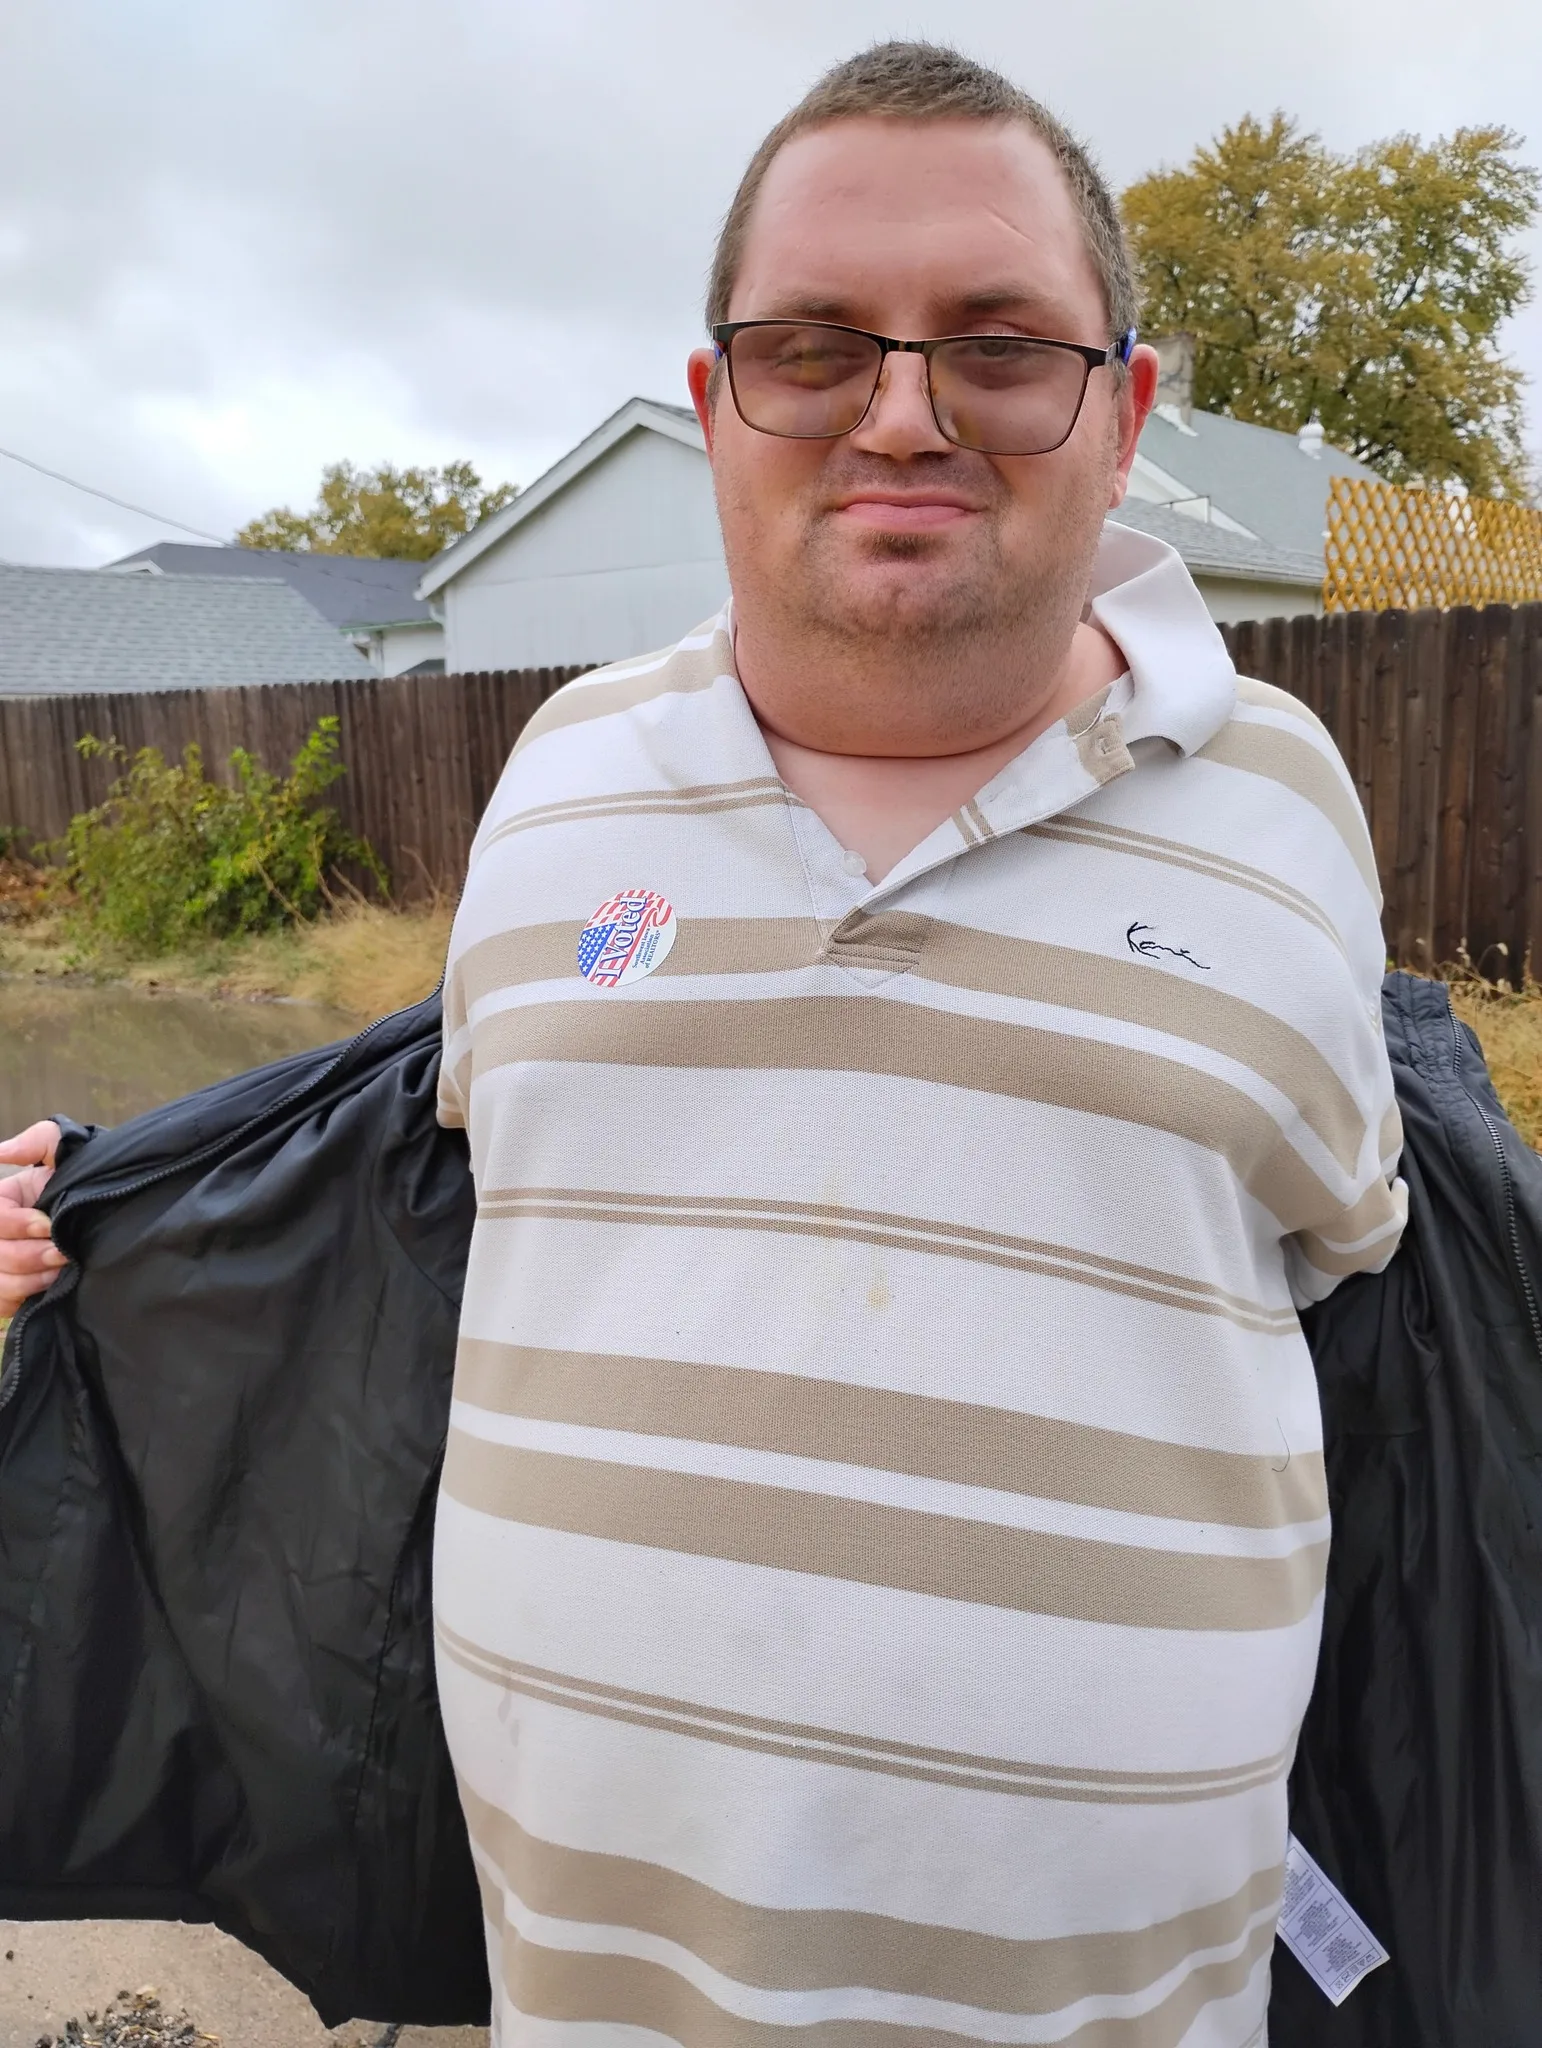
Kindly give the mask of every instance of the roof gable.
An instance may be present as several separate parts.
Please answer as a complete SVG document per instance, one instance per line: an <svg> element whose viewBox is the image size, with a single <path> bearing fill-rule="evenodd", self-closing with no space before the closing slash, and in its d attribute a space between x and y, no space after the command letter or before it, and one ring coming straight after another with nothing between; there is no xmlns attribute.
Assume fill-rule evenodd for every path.
<svg viewBox="0 0 1542 2048"><path fill-rule="evenodd" d="M417 585L417 597L426 601L550 501L633 432L651 431L701 452L705 445L695 414L687 409L634 396L499 512L486 519L428 564Z"/></svg>

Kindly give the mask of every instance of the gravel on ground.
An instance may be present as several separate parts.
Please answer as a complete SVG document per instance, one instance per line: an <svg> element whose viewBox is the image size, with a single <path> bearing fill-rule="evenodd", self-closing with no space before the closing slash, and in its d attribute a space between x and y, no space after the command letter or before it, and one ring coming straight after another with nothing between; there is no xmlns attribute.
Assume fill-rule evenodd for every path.
<svg viewBox="0 0 1542 2048"><path fill-rule="evenodd" d="M147 1987L135 1992L121 1991L102 2013L88 2009L83 2019L69 2018L58 2036L47 2033L39 2035L35 2048L223 2048L218 2037L202 2030L184 2013L167 2013L153 1991Z"/></svg>
<svg viewBox="0 0 1542 2048"><path fill-rule="evenodd" d="M157 2048L489 2048L486 2028L432 2029L355 2020L334 2029L324 2028L307 1999L241 1944L211 1926L145 1922L0 1922L0 2048Z"/></svg>

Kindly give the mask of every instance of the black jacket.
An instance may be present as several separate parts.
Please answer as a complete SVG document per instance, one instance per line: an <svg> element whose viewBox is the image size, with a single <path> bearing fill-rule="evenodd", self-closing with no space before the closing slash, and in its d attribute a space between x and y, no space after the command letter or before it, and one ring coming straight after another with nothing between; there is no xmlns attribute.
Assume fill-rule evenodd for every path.
<svg viewBox="0 0 1542 2048"><path fill-rule="evenodd" d="M486 2017L482 1915L433 1692L429 1573L431 1529L472 1203L464 1140L434 1122L440 1015L433 999L336 1048L238 1078L107 1133L70 1132L46 1202L72 1266L13 1323L0 1382L0 1916L212 1918L265 1955L334 2023L350 2016L447 2024ZM1271 2048L1519 2048L1542 2040L1542 1319L1542 1164L1508 1126L1440 986L1392 975L1383 1008L1407 1136L1411 1232L1387 1275L1350 1281L1307 1319L1322 1386L1334 1520L1321 1669L1291 1785L1295 1829L1393 1954L1336 2012L1277 1950Z"/></svg>
<svg viewBox="0 0 1542 2048"><path fill-rule="evenodd" d="M310 1996L328 2025L353 2017L447 2023L486 2019L488 1990L479 1898L439 1722L431 1655L429 1550L473 1200L464 1139L435 1122L440 1009L436 999L382 1022L345 1049L301 1056L214 1087L106 1133L70 1133L46 1203L75 1266L15 1319L6 1349L0 1411L0 1916L211 1918L255 1948Z"/></svg>
<svg viewBox="0 0 1542 2048"><path fill-rule="evenodd" d="M1319 1673L1291 1780L1293 1828L1392 1954L1335 2012L1281 1948L1276 1951L1269 2048L1536 2048L1542 2041L1542 1311L1542 1163L1503 1116L1473 1035L1454 1018L1443 986L1397 973L1384 983L1383 1017L1404 1127L1411 1228L1386 1274L1349 1281L1305 1319L1321 1389L1333 1527Z"/></svg>

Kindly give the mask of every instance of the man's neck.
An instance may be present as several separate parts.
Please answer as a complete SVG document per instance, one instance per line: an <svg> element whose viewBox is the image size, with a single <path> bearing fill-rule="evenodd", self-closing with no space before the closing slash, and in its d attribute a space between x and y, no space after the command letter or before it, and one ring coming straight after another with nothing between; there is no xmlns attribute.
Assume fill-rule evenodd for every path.
<svg viewBox="0 0 1542 2048"><path fill-rule="evenodd" d="M786 786L815 812L843 847L864 859L868 879L877 882L1050 727L1115 680L1128 666L1114 641L1097 626L1078 625L1067 660L1048 691L1029 701L1024 717L981 741L969 734L960 748L946 752L946 734L938 735L938 751L897 754L884 747L884 735L850 726L833 734L847 744L832 747L830 720L817 721L819 744L810 744L795 731L781 730L745 686L778 773Z"/></svg>

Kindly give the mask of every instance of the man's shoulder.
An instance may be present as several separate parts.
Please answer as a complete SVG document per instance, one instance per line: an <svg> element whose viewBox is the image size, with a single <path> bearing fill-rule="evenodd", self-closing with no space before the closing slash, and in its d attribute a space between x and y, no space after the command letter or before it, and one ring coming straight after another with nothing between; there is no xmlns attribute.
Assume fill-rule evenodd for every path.
<svg viewBox="0 0 1542 2048"><path fill-rule="evenodd" d="M659 698L708 689L723 673L732 671L732 646L726 611L707 621L668 647L602 666L574 679L547 698L522 729L514 750L516 758L543 739L572 726L627 714Z"/></svg>
<svg viewBox="0 0 1542 2048"><path fill-rule="evenodd" d="M1253 773L1283 790L1313 801L1342 827L1351 812L1359 832L1364 833L1364 820L1357 789L1331 732L1310 707L1287 691L1252 678L1238 676L1233 711L1196 751L1196 759Z"/></svg>
<svg viewBox="0 0 1542 2048"><path fill-rule="evenodd" d="M705 704L714 685L725 679L733 689L732 644L725 616L719 615L668 648L592 670L565 685L544 702L525 725L482 816L471 851L470 866L474 871L489 847L540 826L590 824L622 816L627 806L652 805L661 794L708 778L704 764L712 759L711 722L692 717L687 706Z"/></svg>
<svg viewBox="0 0 1542 2048"><path fill-rule="evenodd" d="M1208 830L1223 830L1262 865L1318 867L1310 852L1313 841L1347 856L1373 900L1379 907L1380 888L1372 845L1359 793L1330 731L1309 706L1285 690L1253 678L1238 676L1236 701L1231 714L1195 753L1194 760L1225 771L1231 790L1213 785L1206 811Z"/></svg>
<svg viewBox="0 0 1542 2048"><path fill-rule="evenodd" d="M1239 673L1236 680L1238 706L1281 714L1295 720L1308 729L1337 754L1337 750L1326 725L1300 698L1277 686Z"/></svg>

